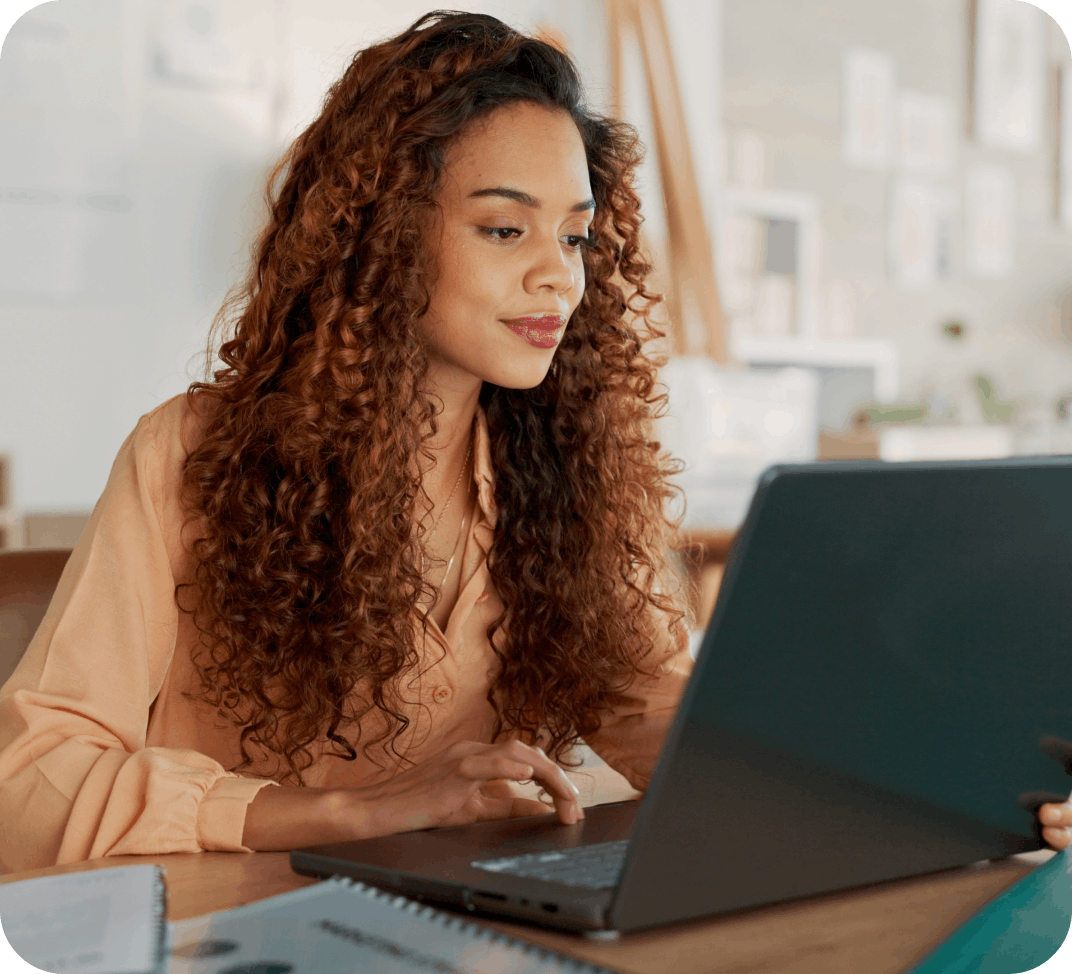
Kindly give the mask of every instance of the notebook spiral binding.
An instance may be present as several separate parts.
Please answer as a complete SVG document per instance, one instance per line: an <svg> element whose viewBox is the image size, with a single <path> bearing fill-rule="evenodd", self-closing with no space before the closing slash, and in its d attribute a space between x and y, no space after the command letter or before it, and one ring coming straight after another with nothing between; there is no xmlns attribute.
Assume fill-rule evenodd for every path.
<svg viewBox="0 0 1072 974"><path fill-rule="evenodd" d="M562 971L572 971L578 974L620 974L610 969L594 965L589 962L562 954L509 935L480 926L472 922L402 896L385 891L358 881L337 876L328 881L348 888L410 914L445 930L453 930L471 937L475 940L502 944L542 963L555 963Z"/></svg>
<svg viewBox="0 0 1072 974"><path fill-rule="evenodd" d="M170 931L170 926L166 921L167 915L168 897L167 888L165 880L166 874L164 869L157 865L153 896L153 911L156 928L156 966L154 970L160 974L167 971L171 952Z"/></svg>

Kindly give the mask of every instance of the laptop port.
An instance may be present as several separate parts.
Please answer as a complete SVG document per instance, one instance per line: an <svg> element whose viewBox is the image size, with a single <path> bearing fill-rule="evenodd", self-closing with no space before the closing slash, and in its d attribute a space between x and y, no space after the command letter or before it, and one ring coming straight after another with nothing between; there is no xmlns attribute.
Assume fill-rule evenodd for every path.
<svg viewBox="0 0 1072 974"><path fill-rule="evenodd" d="M557 904L545 902L541 902L540 906L544 911L552 913L557 913L559 908Z"/></svg>
<svg viewBox="0 0 1072 974"><path fill-rule="evenodd" d="M504 895L486 891L476 890L474 892L474 896L503 902L507 901L508 897Z"/></svg>

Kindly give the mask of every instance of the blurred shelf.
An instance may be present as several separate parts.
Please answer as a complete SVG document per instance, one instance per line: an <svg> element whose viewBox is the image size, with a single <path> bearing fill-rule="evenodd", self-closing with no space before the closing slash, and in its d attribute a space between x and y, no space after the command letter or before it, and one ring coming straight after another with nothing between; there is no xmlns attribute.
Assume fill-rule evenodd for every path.
<svg viewBox="0 0 1072 974"><path fill-rule="evenodd" d="M875 395L880 401L889 402L897 398L899 387L899 359L896 347L890 342L879 340L830 340L797 337L785 338L765 338L734 334L730 343L731 356L738 361L751 364L821 366L839 368L872 368L875 376Z"/></svg>
<svg viewBox="0 0 1072 974"><path fill-rule="evenodd" d="M1015 440L1013 428L1007 425L994 424L990 425L906 425L879 429L879 456L884 460L891 461L992 459L1009 457L1015 454Z"/></svg>
<svg viewBox="0 0 1072 974"><path fill-rule="evenodd" d="M861 430L839 431L821 430L819 438L818 460L847 460L880 459L880 440L878 434L870 429Z"/></svg>

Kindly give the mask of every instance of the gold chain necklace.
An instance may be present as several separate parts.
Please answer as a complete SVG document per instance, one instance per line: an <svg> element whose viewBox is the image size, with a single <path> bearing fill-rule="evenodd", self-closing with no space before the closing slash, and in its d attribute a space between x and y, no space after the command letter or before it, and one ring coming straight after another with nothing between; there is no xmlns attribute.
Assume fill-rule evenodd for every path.
<svg viewBox="0 0 1072 974"><path fill-rule="evenodd" d="M466 523L470 515L467 502L467 508L463 515L463 519L452 552L446 571L438 587L441 591L445 584L457 555L458 547L465 532ZM466 495L467 499L471 493L471 486Z"/></svg>
<svg viewBox="0 0 1072 974"><path fill-rule="evenodd" d="M436 531L443 520L465 473L468 468L470 458L472 453L475 434L471 432L469 445L463 465L446 503L439 516L434 523L429 534L429 540L434 537ZM443 582L439 583L441 589L452 566L457 552L458 540L456 540ZM423 549L421 555L421 574L425 573L425 562ZM463 528L466 519L463 515ZM459 531L459 540L462 535Z"/></svg>
<svg viewBox="0 0 1072 974"><path fill-rule="evenodd" d="M455 494L468 466L470 457L472 452L473 440L471 436L468 450L461 469L446 503L439 516L434 523L429 534L429 539L433 538L435 533L445 516L449 508Z"/></svg>

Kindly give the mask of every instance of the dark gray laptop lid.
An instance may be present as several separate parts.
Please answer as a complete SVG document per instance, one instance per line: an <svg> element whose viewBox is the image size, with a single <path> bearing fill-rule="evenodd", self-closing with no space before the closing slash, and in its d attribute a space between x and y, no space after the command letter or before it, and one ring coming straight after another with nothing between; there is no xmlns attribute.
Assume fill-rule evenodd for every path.
<svg viewBox="0 0 1072 974"><path fill-rule="evenodd" d="M823 464L773 468L765 475L731 560L691 683L638 822L611 921L624 930L923 872L1039 847L1028 792L1066 796L1072 782L1055 756L1072 737L1072 460L1050 459L933 464Z"/></svg>

